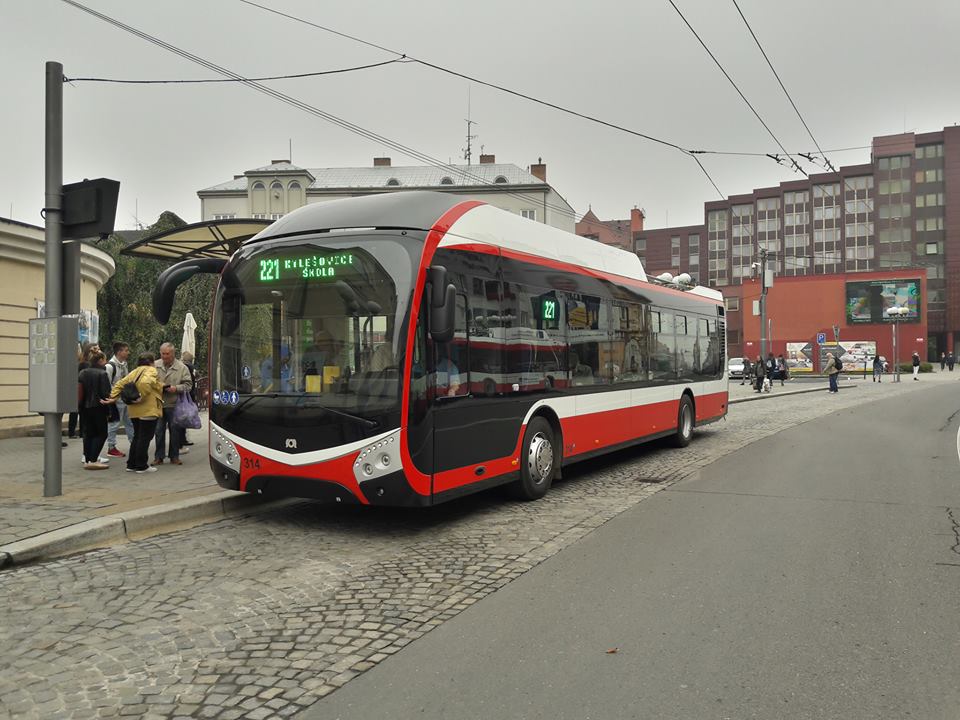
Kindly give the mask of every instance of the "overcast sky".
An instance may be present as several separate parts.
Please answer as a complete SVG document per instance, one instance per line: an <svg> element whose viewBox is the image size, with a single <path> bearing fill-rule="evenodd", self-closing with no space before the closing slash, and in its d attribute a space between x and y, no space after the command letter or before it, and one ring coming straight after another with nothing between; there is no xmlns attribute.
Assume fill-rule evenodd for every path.
<svg viewBox="0 0 960 720"><path fill-rule="evenodd" d="M495 0L473 3L446 0L322 2L303 0L260 0L263 4L368 41L688 148L775 153L778 147L710 59L667 0L556 3ZM646 209L649 227L701 223L704 201L719 197L693 160L671 149L411 63L332 76L269 83L277 90L441 161L462 162L469 94L475 135L475 161L482 151L524 168L542 158L551 184L582 215L590 205L601 219L624 218L635 204ZM190 222L201 219L196 191L290 154L294 163L306 167L370 166L374 156L391 156L394 165L425 164L241 85L127 85L80 82L64 87L64 182L103 176L121 181L117 229L149 224L168 208ZM823 150L869 145L873 136L907 131L930 132L960 121L960 42L960 3L954 0L904 2L737 0ZM66 76L144 79L213 78L216 74L57 0L0 1L0 68L0 143L0 215L41 226L44 180L44 63L62 61ZM393 59L393 55L233 0L86 0L89 7L247 77L332 70ZM816 149L773 77L730 0L674 0L789 152L808 152ZM725 196L801 177L765 158L705 156L702 161ZM827 153L837 166L869 161L869 149Z"/></svg>

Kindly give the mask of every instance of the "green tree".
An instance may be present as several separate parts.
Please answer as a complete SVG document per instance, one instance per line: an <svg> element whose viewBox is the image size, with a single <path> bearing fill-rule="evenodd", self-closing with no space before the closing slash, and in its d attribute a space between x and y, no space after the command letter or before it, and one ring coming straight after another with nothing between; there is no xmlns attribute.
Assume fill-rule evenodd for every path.
<svg viewBox="0 0 960 720"><path fill-rule="evenodd" d="M116 272L98 293L98 307L100 314L100 344L108 352L115 340L129 343L134 359L139 353L148 351L158 355L160 343L168 341L179 347L182 338L184 317L190 311L196 321L196 366L200 375L206 375L208 351L208 339L211 301L216 282L215 275L203 274L195 276L178 288L169 323L163 327L154 318L152 312L152 295L159 274L173 263L169 261L145 259L121 255L121 250L142 237L184 226L185 222L174 213L167 211L160 215L157 221L141 233L115 233L100 245L101 249L109 253L116 263Z"/></svg>

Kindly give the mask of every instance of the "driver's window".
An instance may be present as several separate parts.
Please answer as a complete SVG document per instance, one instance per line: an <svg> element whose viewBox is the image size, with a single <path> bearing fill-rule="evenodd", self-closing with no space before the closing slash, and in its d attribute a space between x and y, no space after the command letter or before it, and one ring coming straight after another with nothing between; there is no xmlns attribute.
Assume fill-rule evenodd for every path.
<svg viewBox="0 0 960 720"><path fill-rule="evenodd" d="M455 326L454 338L448 343L435 343L436 353L436 361L433 382L436 397L450 397L469 395L469 340L466 321L467 315L467 304L465 295L458 293L456 297Z"/></svg>

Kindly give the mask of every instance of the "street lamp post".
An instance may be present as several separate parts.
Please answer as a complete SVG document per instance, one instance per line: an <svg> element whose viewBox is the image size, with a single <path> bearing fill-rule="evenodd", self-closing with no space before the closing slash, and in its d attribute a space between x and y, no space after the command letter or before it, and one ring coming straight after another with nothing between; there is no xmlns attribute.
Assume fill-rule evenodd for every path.
<svg viewBox="0 0 960 720"><path fill-rule="evenodd" d="M893 329L893 350L894 372L894 382L900 382L900 367L897 348L898 342L898 327L901 320L910 312L909 308L901 306L894 306L886 309L885 313L893 322L892 331Z"/></svg>

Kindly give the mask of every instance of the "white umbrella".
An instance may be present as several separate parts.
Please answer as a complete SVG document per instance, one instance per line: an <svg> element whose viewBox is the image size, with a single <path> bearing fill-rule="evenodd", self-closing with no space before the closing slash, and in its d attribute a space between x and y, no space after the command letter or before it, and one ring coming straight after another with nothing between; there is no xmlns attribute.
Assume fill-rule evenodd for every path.
<svg viewBox="0 0 960 720"><path fill-rule="evenodd" d="M197 325L192 313L187 312L184 321L184 330L181 345L181 357L184 352L188 352L192 355L196 354L195 332Z"/></svg>

